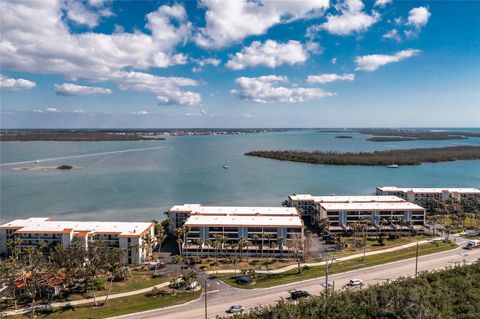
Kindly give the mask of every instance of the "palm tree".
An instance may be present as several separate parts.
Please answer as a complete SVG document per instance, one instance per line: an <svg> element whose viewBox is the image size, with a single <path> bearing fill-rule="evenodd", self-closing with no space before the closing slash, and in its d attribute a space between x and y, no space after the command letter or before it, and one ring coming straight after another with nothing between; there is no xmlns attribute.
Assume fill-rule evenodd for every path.
<svg viewBox="0 0 480 319"><path fill-rule="evenodd" d="M321 218L319 221L319 226L322 231L324 234L328 232L331 223L329 218L328 217L326 218Z"/></svg>
<svg viewBox="0 0 480 319"><path fill-rule="evenodd" d="M268 247L270 247L271 237L272 239L272 234L270 233L266 233L265 236L267 240L268 244L267 248Z"/></svg>
<svg viewBox="0 0 480 319"><path fill-rule="evenodd" d="M238 240L238 245L240 252L241 259L243 256L244 249L247 245L247 243L248 241L244 238L240 238L239 242Z"/></svg>
<svg viewBox="0 0 480 319"><path fill-rule="evenodd" d="M433 239L435 237L436 233L436 224L437 224L439 220L439 216L437 215L432 215L428 217L429 222L431 225L433 230L432 235Z"/></svg>
<svg viewBox="0 0 480 319"><path fill-rule="evenodd" d="M152 249L152 248L154 244L154 239L151 235L150 233L147 233L142 236L142 252L145 252L146 250L146 255L147 255L149 259L151 257Z"/></svg>
<svg viewBox="0 0 480 319"><path fill-rule="evenodd" d="M183 256L183 251L182 247L184 242L185 242L185 238L186 234L190 231L190 228L185 226L183 226L175 229L175 234L177 237L177 242L179 250L181 256Z"/></svg>
<svg viewBox="0 0 480 319"><path fill-rule="evenodd" d="M253 244L256 245L258 250L262 249L262 256L263 254L263 243L262 243L260 241L260 236L259 236L256 234L255 233L252 237L253 241ZM263 242L263 233L262 234L262 242Z"/></svg>

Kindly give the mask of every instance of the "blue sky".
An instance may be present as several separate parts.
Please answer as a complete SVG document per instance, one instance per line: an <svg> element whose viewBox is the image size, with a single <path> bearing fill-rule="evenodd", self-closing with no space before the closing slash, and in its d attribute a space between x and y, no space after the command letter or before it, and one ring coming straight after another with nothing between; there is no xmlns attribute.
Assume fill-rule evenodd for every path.
<svg viewBox="0 0 480 319"><path fill-rule="evenodd" d="M480 24L478 16L480 1L364 1L356 0L334 1L320 0L298 1L175 1L52 1L2 1L2 12L0 48L1 128L136 127L475 127L480 127Z"/></svg>

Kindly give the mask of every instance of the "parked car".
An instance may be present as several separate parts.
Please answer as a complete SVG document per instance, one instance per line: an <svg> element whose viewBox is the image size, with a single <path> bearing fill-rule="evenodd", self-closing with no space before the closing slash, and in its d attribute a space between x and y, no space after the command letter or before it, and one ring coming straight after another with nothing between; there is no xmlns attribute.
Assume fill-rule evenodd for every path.
<svg viewBox="0 0 480 319"><path fill-rule="evenodd" d="M472 249L480 248L480 240L470 240L464 248L465 249L471 250Z"/></svg>
<svg viewBox="0 0 480 319"><path fill-rule="evenodd" d="M246 285L252 282L252 278L249 276L241 276L236 279L236 282L240 284Z"/></svg>
<svg viewBox="0 0 480 319"><path fill-rule="evenodd" d="M322 238L324 240L333 240L335 239L335 235L329 234L325 235L323 235Z"/></svg>
<svg viewBox="0 0 480 319"><path fill-rule="evenodd" d="M352 279L346 284L349 286L353 286L351 287L358 286L363 286L364 284L363 280L359 279Z"/></svg>
<svg viewBox="0 0 480 319"><path fill-rule="evenodd" d="M296 291L292 291L290 295L292 300L296 300L302 298L309 297L310 295L307 291L301 290L294 290Z"/></svg>
<svg viewBox="0 0 480 319"><path fill-rule="evenodd" d="M232 305L232 306L228 308L226 312L229 313L240 313L246 310L245 309L243 306L239 305Z"/></svg>
<svg viewBox="0 0 480 319"><path fill-rule="evenodd" d="M163 262L159 262L155 264L151 264L148 266L149 270L155 270L162 269L166 267L166 264Z"/></svg>
<svg viewBox="0 0 480 319"><path fill-rule="evenodd" d="M476 230L472 229L468 230L467 231L467 235L470 236L478 236L479 234L480 233Z"/></svg>
<svg viewBox="0 0 480 319"><path fill-rule="evenodd" d="M336 243L337 242L333 239L328 239L324 242L328 245L332 245Z"/></svg>

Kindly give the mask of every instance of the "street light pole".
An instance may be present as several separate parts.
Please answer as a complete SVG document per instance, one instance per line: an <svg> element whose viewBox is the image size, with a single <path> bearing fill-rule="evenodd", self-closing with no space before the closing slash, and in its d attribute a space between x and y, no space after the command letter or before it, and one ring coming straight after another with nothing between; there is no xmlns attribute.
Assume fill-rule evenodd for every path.
<svg viewBox="0 0 480 319"><path fill-rule="evenodd" d="M415 277L417 277L418 269L418 261L419 245L417 240L416 251L416 255L415 270Z"/></svg>
<svg viewBox="0 0 480 319"><path fill-rule="evenodd" d="M325 295L327 298L328 294L328 267L329 269L328 264L328 252L326 255L326 264L325 262L326 268L325 285Z"/></svg>
<svg viewBox="0 0 480 319"><path fill-rule="evenodd" d="M205 301L205 319L208 319L207 304L207 279L205 279L204 283L205 297L204 295Z"/></svg>

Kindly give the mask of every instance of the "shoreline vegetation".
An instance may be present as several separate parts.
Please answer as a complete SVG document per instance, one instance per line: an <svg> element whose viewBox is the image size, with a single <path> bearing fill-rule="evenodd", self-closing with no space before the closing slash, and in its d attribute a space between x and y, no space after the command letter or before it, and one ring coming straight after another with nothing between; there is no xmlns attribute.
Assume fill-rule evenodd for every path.
<svg viewBox="0 0 480 319"><path fill-rule="evenodd" d="M352 138L352 136L344 135L338 135L340 136L335 136L335 138L340 139L348 139Z"/></svg>
<svg viewBox="0 0 480 319"><path fill-rule="evenodd" d="M46 129L28 129L23 130L11 129L0 130L0 141L126 141L149 140L164 140L166 136L227 135L249 134L280 131L285 131L288 129L268 129L254 128L252 129L148 129L128 130L130 129L98 130L80 129L76 130Z"/></svg>
<svg viewBox="0 0 480 319"><path fill-rule="evenodd" d="M367 139L368 141L379 142L411 141L420 140L460 140L467 139L470 137L480 137L480 132L445 131L416 130L396 129L359 129L358 132L362 134L374 135L372 137Z"/></svg>
<svg viewBox="0 0 480 319"><path fill-rule="evenodd" d="M317 151L313 152L284 150L274 151L253 151L245 153L245 155L280 160L314 164L335 165L353 165L376 166L385 166L393 164L402 165L418 165L422 163L432 163L462 160L480 160L480 146L453 146L455 147L431 148L421 148L402 150L376 151L374 152L350 152L342 153L330 151L330 152Z"/></svg>

